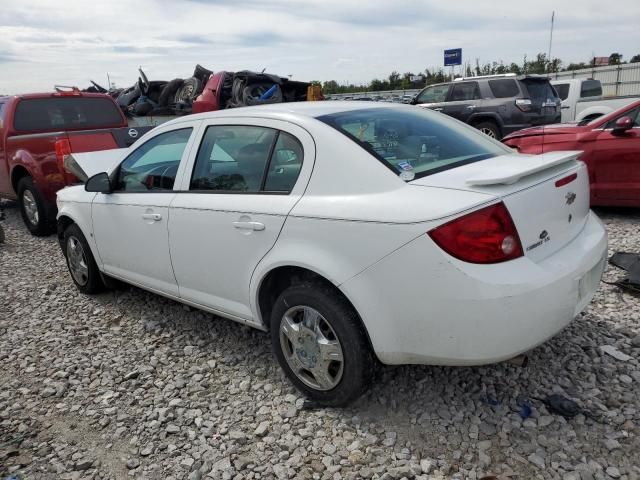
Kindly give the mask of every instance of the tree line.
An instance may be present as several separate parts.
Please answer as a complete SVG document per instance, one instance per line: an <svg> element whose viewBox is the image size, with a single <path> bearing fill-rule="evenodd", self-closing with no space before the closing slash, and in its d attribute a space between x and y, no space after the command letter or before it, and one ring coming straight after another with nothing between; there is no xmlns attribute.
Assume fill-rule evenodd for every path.
<svg viewBox="0 0 640 480"><path fill-rule="evenodd" d="M324 94L345 93L350 93L366 91L379 91L423 88L428 85L450 81L450 76L444 68L432 69L427 68L421 73L406 72L402 74L394 70L387 78L381 79L375 78L367 84L340 84L334 80L322 82L316 81L312 83L321 84ZM522 64L513 62L509 64L502 62L493 62L481 64L478 58L473 66L468 63L464 66L465 76L469 77L476 76L512 73L519 74L549 74L564 71L569 71L595 67L595 58L588 62L570 63L565 67L562 61L558 58L548 59L546 53L539 53L532 59L528 59L525 54ZM608 58L608 65L617 65L626 63L620 53L612 53ZM640 62L640 53L631 57L629 63ZM417 76L421 78L419 82L411 81L411 78Z"/></svg>

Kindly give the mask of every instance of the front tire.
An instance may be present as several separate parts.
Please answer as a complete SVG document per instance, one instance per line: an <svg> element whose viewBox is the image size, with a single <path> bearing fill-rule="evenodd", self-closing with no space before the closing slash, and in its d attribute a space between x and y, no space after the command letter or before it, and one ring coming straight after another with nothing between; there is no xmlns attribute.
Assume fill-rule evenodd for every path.
<svg viewBox="0 0 640 480"><path fill-rule="evenodd" d="M98 268L89 246L81 230L76 224L72 224L64 231L64 246L63 250L71 277L78 290L86 294L92 294L97 293L104 289L104 285Z"/></svg>
<svg viewBox="0 0 640 480"><path fill-rule="evenodd" d="M273 352L281 367L295 387L311 399L323 405L334 407L345 405L355 400L368 388L377 363L373 355L364 329L357 314L349 303L329 287L320 283L307 283L290 286L280 294L271 312L271 339Z"/></svg>
<svg viewBox="0 0 640 480"><path fill-rule="evenodd" d="M18 201L20 212L24 222L30 233L36 236L44 236L49 235L52 231L52 226L47 214L47 210L44 199L39 191L35 186L31 177L24 177L18 181L17 189Z"/></svg>

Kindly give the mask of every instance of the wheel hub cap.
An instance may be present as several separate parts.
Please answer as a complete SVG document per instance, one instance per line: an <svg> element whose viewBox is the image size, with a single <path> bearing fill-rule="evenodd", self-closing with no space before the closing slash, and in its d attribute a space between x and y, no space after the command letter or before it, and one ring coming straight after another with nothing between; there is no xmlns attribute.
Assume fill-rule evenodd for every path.
<svg viewBox="0 0 640 480"><path fill-rule="evenodd" d="M70 236L67 241L67 261L71 275L79 285L84 286L88 281L88 266L84 250L79 240L76 237Z"/></svg>
<svg viewBox="0 0 640 480"><path fill-rule="evenodd" d="M289 309L284 315L280 323L280 343L286 362L298 379L311 388L325 391L336 387L342 378L344 366L343 350L335 331L329 322L315 309L305 306L296 306Z"/></svg>
<svg viewBox="0 0 640 480"><path fill-rule="evenodd" d="M25 213L30 223L37 226L39 219L39 215L36 202L32 192L29 190L25 190L23 194L23 204Z"/></svg>

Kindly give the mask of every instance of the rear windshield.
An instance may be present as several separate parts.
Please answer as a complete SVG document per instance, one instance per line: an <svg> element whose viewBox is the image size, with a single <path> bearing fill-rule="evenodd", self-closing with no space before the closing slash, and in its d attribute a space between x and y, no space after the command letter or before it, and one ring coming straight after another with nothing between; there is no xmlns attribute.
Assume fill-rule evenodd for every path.
<svg viewBox="0 0 640 480"><path fill-rule="evenodd" d="M581 85L581 92L580 97L582 98L593 97L602 95L602 89L601 82L597 80L584 80Z"/></svg>
<svg viewBox="0 0 640 480"><path fill-rule="evenodd" d="M101 128L113 126L120 126L123 122L119 109L110 98L84 97L55 97L53 98L31 99L20 100L16 108L14 123L14 128L19 131L61 130L74 129L84 129Z"/></svg>
<svg viewBox="0 0 640 480"><path fill-rule="evenodd" d="M511 149L491 139L477 130L441 114L419 108L371 108L337 113L318 117L319 120L333 127L364 148L403 180L408 181L466 164L505 154L512 153Z"/></svg>
<svg viewBox="0 0 640 480"><path fill-rule="evenodd" d="M558 97L552 87L548 80L541 80L525 79L521 81L525 84L529 94L529 98L535 103L555 102Z"/></svg>

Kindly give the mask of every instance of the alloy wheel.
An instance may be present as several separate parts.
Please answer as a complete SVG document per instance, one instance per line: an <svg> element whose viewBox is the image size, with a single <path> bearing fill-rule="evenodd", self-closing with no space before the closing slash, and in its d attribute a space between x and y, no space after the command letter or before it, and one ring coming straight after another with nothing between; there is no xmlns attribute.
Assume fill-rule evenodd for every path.
<svg viewBox="0 0 640 480"><path fill-rule="evenodd" d="M22 199L23 207L27 218L30 223L34 226L38 224L39 220L39 214L36 200L32 192L28 189L23 192Z"/></svg>
<svg viewBox="0 0 640 480"><path fill-rule="evenodd" d="M480 129L481 132L492 138L497 138L495 133L492 129L488 128L485 127Z"/></svg>

